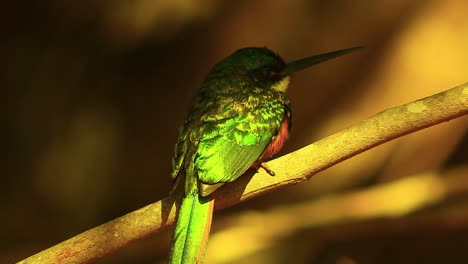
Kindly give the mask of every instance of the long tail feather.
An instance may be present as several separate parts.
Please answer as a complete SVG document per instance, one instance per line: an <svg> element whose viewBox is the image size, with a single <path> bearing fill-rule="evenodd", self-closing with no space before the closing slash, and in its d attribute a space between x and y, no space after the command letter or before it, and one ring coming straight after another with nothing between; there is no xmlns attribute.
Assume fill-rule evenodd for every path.
<svg viewBox="0 0 468 264"><path fill-rule="evenodd" d="M169 264L183 264L201 263L203 260L208 237L210 231L214 200L212 195L205 197L195 194L183 198L178 215L170 252L169 259Z"/></svg>

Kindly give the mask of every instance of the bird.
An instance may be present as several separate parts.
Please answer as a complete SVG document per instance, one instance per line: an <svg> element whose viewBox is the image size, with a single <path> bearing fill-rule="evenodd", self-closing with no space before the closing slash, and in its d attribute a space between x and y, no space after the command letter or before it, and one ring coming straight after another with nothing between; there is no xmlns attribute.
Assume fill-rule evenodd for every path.
<svg viewBox="0 0 468 264"><path fill-rule="evenodd" d="M343 49L312 56L286 63L278 54L265 47L247 47L238 50L216 64L207 75L189 107L184 121L179 130L172 161L173 191L180 185L183 192L169 254L169 263L203 263L204 256L211 225L214 202L216 198L216 190L223 185L234 181L248 170L264 168L271 176L275 173L262 164L277 153L285 143L291 128L291 106L286 94L292 73L333 58L361 49L362 47Z"/></svg>

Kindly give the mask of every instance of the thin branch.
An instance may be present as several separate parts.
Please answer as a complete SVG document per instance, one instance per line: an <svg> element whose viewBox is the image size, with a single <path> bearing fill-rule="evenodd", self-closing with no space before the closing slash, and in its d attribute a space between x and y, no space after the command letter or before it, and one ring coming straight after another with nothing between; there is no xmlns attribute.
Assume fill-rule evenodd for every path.
<svg viewBox="0 0 468 264"><path fill-rule="evenodd" d="M434 125L468 114L468 83L431 96L404 105L389 109L377 114L370 118L296 151L269 162L267 166L275 172L276 176L272 177L262 170L258 173L249 172L238 180L219 189L216 194L216 209L227 207L278 188L308 180L313 175L355 155L391 140ZM82 233L28 258L18 263L86 263L111 253L125 246L134 240L157 233L173 224L175 217L176 207L180 202L180 197L171 196Z"/></svg>

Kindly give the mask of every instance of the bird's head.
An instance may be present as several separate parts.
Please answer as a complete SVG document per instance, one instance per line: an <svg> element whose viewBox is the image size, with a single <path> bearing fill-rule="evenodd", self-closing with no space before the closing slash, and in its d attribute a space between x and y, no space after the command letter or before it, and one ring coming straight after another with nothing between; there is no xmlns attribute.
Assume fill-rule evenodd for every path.
<svg viewBox="0 0 468 264"><path fill-rule="evenodd" d="M357 47L330 52L312 56L297 60L286 64L281 57L272 51L266 48L249 47L240 49L235 52L217 64L214 68L212 72L221 72L225 73L223 77L228 77L227 75L234 77L238 76L247 77L256 84L257 87L270 88L282 92L286 92L289 82L289 76L294 72L299 71L311 66L342 55L361 49L363 47Z"/></svg>

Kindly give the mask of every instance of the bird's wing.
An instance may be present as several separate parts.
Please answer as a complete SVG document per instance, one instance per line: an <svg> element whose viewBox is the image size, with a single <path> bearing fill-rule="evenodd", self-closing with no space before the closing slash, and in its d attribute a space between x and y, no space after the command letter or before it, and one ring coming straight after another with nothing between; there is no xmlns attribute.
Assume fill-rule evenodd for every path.
<svg viewBox="0 0 468 264"><path fill-rule="evenodd" d="M278 132L286 110L284 104L279 101L269 101L267 107L257 107L248 112L232 116L226 118L213 120L205 122L203 131L194 160L194 169L200 181L206 184L213 184L230 182L235 180L251 167L251 165L259 159L268 145Z"/></svg>

